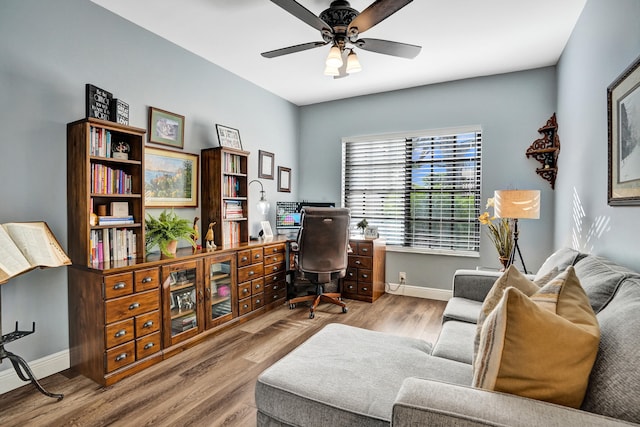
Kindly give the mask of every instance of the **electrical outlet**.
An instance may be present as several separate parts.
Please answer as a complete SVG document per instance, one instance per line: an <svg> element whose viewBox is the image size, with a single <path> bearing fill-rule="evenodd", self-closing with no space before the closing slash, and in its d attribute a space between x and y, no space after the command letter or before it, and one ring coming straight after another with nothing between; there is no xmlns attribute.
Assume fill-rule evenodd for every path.
<svg viewBox="0 0 640 427"><path fill-rule="evenodd" d="M399 280L400 284L406 284L406 272L399 272Z"/></svg>

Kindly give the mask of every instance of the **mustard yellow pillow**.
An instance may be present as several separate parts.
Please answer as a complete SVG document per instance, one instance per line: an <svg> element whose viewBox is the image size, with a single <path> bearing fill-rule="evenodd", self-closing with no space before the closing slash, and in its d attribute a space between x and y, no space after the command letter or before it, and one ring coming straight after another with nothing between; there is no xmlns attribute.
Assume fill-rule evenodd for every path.
<svg viewBox="0 0 640 427"><path fill-rule="evenodd" d="M512 264L494 283L484 300L481 309L477 323L477 328L474 343L474 359L476 357L480 340L481 329L486 318L494 309L501 299L505 290L509 287L514 287L521 291L528 296L532 295L540 289L538 285L534 283L524 275Z"/></svg>
<svg viewBox="0 0 640 427"><path fill-rule="evenodd" d="M598 322L573 268L570 267L529 298L515 287L506 289L502 298L486 319L481 331L480 344L474 366L473 386L480 388L504 392L572 407L579 408L585 395L589 377L597 353L600 334Z"/></svg>

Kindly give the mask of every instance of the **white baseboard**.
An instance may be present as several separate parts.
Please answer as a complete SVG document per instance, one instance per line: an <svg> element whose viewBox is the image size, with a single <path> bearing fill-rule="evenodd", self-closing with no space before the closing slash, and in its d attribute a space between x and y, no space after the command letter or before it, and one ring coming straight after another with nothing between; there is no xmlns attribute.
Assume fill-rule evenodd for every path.
<svg viewBox="0 0 640 427"><path fill-rule="evenodd" d="M70 367L70 354L68 349L59 352L28 363L37 380L65 370ZM4 359L2 365L9 367L0 372L0 395L30 383L21 380L16 373L11 363L8 359Z"/></svg>
<svg viewBox="0 0 640 427"><path fill-rule="evenodd" d="M405 285L392 283L388 283L386 287L386 292L391 294L408 296L429 299L448 301L452 296L452 291L440 289Z"/></svg>

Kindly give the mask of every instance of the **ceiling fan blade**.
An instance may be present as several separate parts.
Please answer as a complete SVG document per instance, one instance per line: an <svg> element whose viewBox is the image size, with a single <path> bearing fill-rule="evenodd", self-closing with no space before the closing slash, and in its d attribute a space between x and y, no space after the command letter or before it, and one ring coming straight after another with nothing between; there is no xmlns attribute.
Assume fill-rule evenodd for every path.
<svg viewBox="0 0 640 427"><path fill-rule="evenodd" d="M356 40L355 45L362 49L378 53L411 59L415 58L421 52L421 46L413 45L385 40L366 38Z"/></svg>
<svg viewBox="0 0 640 427"><path fill-rule="evenodd" d="M333 33L333 29L324 21L300 4L293 0L270 0L294 16L316 29L324 33L325 32Z"/></svg>
<svg viewBox="0 0 640 427"><path fill-rule="evenodd" d="M293 46L283 48L261 53L262 56L266 58L272 58L284 55L298 52L318 47L324 46L328 43L324 42L316 41L318 42L310 42Z"/></svg>
<svg viewBox="0 0 640 427"><path fill-rule="evenodd" d="M382 21L413 1L414 0L376 0L359 14L349 25L347 34L351 34L353 28L357 28L357 33L362 33Z"/></svg>

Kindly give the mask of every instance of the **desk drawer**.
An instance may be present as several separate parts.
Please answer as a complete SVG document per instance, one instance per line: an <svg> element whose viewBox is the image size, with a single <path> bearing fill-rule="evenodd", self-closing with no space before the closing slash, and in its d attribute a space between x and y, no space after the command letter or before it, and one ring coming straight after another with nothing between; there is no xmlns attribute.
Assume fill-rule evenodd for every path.
<svg viewBox="0 0 640 427"><path fill-rule="evenodd" d="M272 274L265 276L265 286L266 286L282 282L285 282L286 276L286 272L282 271L275 274Z"/></svg>
<svg viewBox="0 0 640 427"><path fill-rule="evenodd" d="M358 289L358 283L355 281L344 281L343 283L343 287L342 291L344 292L351 293L357 293Z"/></svg>
<svg viewBox="0 0 640 427"><path fill-rule="evenodd" d="M109 299L124 296L133 293L133 273L123 273L125 274L120 274L108 276L104 276L104 294L106 299Z"/></svg>
<svg viewBox="0 0 640 427"><path fill-rule="evenodd" d="M364 268L371 269L373 265L373 258L371 257L357 256L349 256L348 259L348 265L349 267L360 268Z"/></svg>
<svg viewBox="0 0 640 427"><path fill-rule="evenodd" d="M251 298L246 298L241 300L238 302L239 316L249 313L252 309L251 303L252 304Z"/></svg>
<svg viewBox="0 0 640 427"><path fill-rule="evenodd" d="M159 268L152 268L150 269L140 270L134 272L135 291L139 292L147 290L157 289L159 286Z"/></svg>
<svg viewBox="0 0 640 427"><path fill-rule="evenodd" d="M278 263L282 263L284 265L285 258L285 254L283 253L277 253L275 254L265 255L264 258L264 265L269 265Z"/></svg>
<svg viewBox="0 0 640 427"><path fill-rule="evenodd" d="M253 295L264 292L264 278L258 278L260 279L256 279L251 282L251 292Z"/></svg>
<svg viewBox="0 0 640 427"><path fill-rule="evenodd" d="M266 299L270 299L270 295L281 292L286 290L286 283L283 281L278 281L280 282L272 283L265 285L265 292L268 298Z"/></svg>
<svg viewBox="0 0 640 427"><path fill-rule="evenodd" d="M360 295L368 296L372 296L373 294L373 288L371 283L363 283L359 282L358 285L358 292L356 292Z"/></svg>
<svg viewBox="0 0 640 427"><path fill-rule="evenodd" d="M285 270L285 263L283 262L264 266L264 274L267 275L273 274L277 272L281 272Z"/></svg>
<svg viewBox="0 0 640 427"><path fill-rule="evenodd" d="M372 283L372 274L373 274L372 270L364 269L358 269L357 278L359 284L362 283Z"/></svg>
<svg viewBox="0 0 640 427"><path fill-rule="evenodd" d="M285 252L285 245L284 243L280 243L278 244L270 245L264 247L264 253L265 257L268 255L276 254L281 253L279 254L284 254Z"/></svg>
<svg viewBox="0 0 640 427"><path fill-rule="evenodd" d="M238 299L243 299L248 297L251 296L252 291L252 287L251 282L246 282L239 285L238 286Z"/></svg>
<svg viewBox="0 0 640 427"><path fill-rule="evenodd" d="M264 293L260 293L256 295L253 295L251 298L252 306L252 310L255 310L263 306L264 306Z"/></svg>
<svg viewBox="0 0 640 427"><path fill-rule="evenodd" d="M123 321L111 324L106 326L105 330L106 348L111 348L124 343L133 339L135 335L134 332L134 319L131 318Z"/></svg>
<svg viewBox="0 0 640 427"><path fill-rule="evenodd" d="M106 323L111 323L155 310L159 310L159 290L154 290L110 300L106 302Z"/></svg>
<svg viewBox="0 0 640 427"><path fill-rule="evenodd" d="M132 341L107 351L106 354L106 369L107 373L132 363L135 361L135 343L136 342Z"/></svg>
<svg viewBox="0 0 640 427"><path fill-rule="evenodd" d="M160 330L160 311L153 311L153 312L134 317L135 319L136 337L140 337Z"/></svg>
<svg viewBox="0 0 640 427"><path fill-rule="evenodd" d="M238 267L243 267L252 264L251 255L251 250L247 249L247 250L238 251L237 254L237 263Z"/></svg>
<svg viewBox="0 0 640 427"><path fill-rule="evenodd" d="M158 332L145 336L136 340L136 359L139 360L152 354L157 352L161 350L160 341L160 334L161 333Z"/></svg>
<svg viewBox="0 0 640 427"><path fill-rule="evenodd" d="M238 268L238 276L237 280L239 284L259 277L263 275L263 263L259 263L255 264L246 267Z"/></svg>

